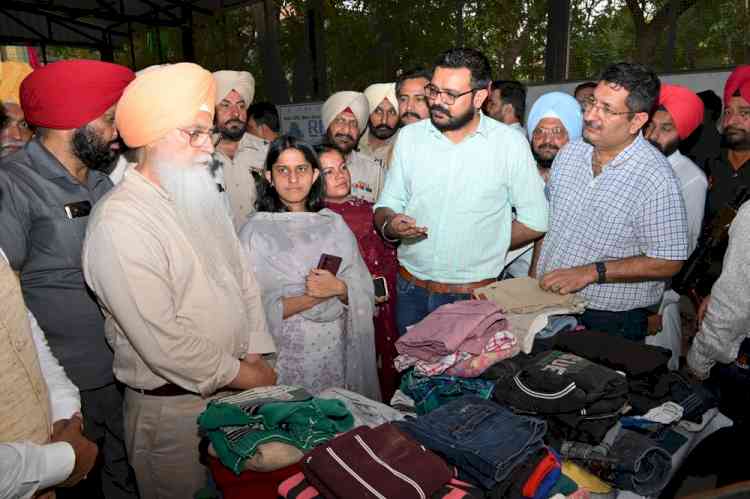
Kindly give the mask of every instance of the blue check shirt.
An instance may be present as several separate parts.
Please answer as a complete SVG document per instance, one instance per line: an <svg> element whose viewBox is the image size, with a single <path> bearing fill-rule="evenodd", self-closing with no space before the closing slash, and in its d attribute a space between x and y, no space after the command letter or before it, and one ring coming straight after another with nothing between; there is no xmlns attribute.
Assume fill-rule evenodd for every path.
<svg viewBox="0 0 750 499"><path fill-rule="evenodd" d="M642 256L670 260L685 260L688 256L688 236L686 212L679 182L665 157L640 135L612 160L598 177L594 177L591 164L593 147L581 139L569 144L561 150L554 161L548 185L550 196L550 228L546 235L537 269L540 276L553 270L591 264L598 261L618 260L629 257ZM612 311L623 311L652 305L660 300L665 286L664 281L644 281L632 283L591 284L578 293L589 301L589 308Z"/></svg>

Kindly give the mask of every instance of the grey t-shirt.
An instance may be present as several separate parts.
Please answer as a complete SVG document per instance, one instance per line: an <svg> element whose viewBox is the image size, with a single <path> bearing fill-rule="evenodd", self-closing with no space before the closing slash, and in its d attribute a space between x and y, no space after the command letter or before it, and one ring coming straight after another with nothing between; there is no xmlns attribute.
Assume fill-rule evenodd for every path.
<svg viewBox="0 0 750 499"><path fill-rule="evenodd" d="M13 269L19 272L25 301L46 334L50 347L72 381L82 390L97 388L113 382L112 365L113 356L104 336L104 320L93 295L85 283L81 266L81 253L87 225L86 202L92 207L113 186L105 173L89 170L86 185L80 184L38 140L34 139L22 150L4 159L0 166L0 245L5 251ZM82 209L76 210L73 204L70 217L65 208L74 203Z"/></svg>

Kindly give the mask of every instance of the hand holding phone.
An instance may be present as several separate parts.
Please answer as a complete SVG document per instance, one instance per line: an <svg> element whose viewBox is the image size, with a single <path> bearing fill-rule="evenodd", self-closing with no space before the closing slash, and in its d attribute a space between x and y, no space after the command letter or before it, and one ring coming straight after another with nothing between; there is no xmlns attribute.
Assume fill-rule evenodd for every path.
<svg viewBox="0 0 750 499"><path fill-rule="evenodd" d="M320 258L317 268L327 270L335 276L339 269L342 262L341 257L323 253Z"/></svg>

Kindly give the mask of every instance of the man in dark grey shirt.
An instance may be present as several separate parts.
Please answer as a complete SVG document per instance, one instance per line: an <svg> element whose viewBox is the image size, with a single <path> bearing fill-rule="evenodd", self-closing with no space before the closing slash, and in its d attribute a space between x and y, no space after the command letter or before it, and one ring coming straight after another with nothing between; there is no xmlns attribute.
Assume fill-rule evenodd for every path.
<svg viewBox="0 0 750 499"><path fill-rule="evenodd" d="M36 137L22 150L4 159L0 166L0 247L4 248L13 269L19 273L25 301L45 332L51 348L70 378L80 390L85 434L99 445L103 459L101 482L104 496L108 498L137 498L136 487L127 461L123 437L122 396L114 382L112 370L113 354L106 342L103 317L93 296L86 286L81 267L81 253L89 214L94 204L111 189L112 184L107 175L97 170L110 166L115 157L114 142L117 138L114 116L117 101L134 74L125 67L97 61L62 61L34 71L21 85L21 104L28 120L38 127ZM71 496L82 497L97 493L78 489Z"/></svg>

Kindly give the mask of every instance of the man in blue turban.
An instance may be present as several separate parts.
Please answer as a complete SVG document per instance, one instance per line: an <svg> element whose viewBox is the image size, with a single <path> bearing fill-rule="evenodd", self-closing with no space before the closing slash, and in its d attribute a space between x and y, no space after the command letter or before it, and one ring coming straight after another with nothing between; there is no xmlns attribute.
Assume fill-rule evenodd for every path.
<svg viewBox="0 0 750 499"><path fill-rule="evenodd" d="M532 107L528 117L527 126L528 135L540 174L546 182L554 159L561 148L569 142L580 138L582 130L582 113L579 103L570 95L560 92L550 92L539 97Z"/></svg>

